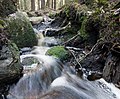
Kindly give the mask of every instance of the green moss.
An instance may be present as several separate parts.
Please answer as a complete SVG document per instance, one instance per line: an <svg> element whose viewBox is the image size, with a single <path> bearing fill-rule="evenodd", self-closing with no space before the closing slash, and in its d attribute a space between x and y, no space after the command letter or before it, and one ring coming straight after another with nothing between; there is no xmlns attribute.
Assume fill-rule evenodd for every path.
<svg viewBox="0 0 120 99"><path fill-rule="evenodd" d="M17 0L12 1L14 0L0 0L0 16L2 16L3 17L15 12L17 9L17 4L16 6Z"/></svg>
<svg viewBox="0 0 120 99"><path fill-rule="evenodd" d="M10 41L8 41L8 45L7 43L9 50L10 48L10 51L12 55L13 60L15 60L12 62L14 63L9 66L8 65L8 69L12 70L10 71L15 71L16 74L19 74L21 72L22 68L21 64L20 63L20 56L19 58L20 55L19 50L16 44Z"/></svg>
<svg viewBox="0 0 120 99"><path fill-rule="evenodd" d="M59 58L61 60L66 60L69 56L69 54L67 50L64 50L66 49L62 46L56 46L48 50L46 54L52 56Z"/></svg>
<svg viewBox="0 0 120 99"><path fill-rule="evenodd" d="M0 29L4 28L5 24L5 23L1 18L0 20Z"/></svg>
<svg viewBox="0 0 120 99"><path fill-rule="evenodd" d="M87 44L94 45L97 41L99 38L99 32L101 28L101 23L102 23L100 19L100 17L98 13L97 11L97 13L93 13L91 16L85 17L83 22L82 23L81 27L79 31L80 35L83 39L84 40L85 40Z"/></svg>
<svg viewBox="0 0 120 99"><path fill-rule="evenodd" d="M37 38L35 34L31 24L28 20L23 14L18 12L19 13L16 13L15 17L10 17L8 21L8 27L7 25L8 32L10 36L10 39L14 42L16 43L19 48L26 47L31 47L37 45Z"/></svg>
<svg viewBox="0 0 120 99"><path fill-rule="evenodd" d="M82 18L81 17L86 15L88 10L87 6L85 5L81 5L77 3L71 3L69 4L68 4L64 6L63 6L62 10L66 15L69 20L75 20L76 21L76 19ZM77 20L78 21L80 20Z"/></svg>
<svg viewBox="0 0 120 99"><path fill-rule="evenodd" d="M89 37L89 36L86 29L87 18L85 19L84 20L82 23L80 31L79 29L80 33L79 31L81 37L85 40Z"/></svg>

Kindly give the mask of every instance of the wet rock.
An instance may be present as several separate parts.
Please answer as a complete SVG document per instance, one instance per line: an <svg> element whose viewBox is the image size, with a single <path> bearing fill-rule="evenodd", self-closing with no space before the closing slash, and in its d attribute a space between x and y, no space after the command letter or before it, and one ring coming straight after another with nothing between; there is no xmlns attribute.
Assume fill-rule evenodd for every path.
<svg viewBox="0 0 120 99"><path fill-rule="evenodd" d="M7 29L10 37L10 41L11 40L16 43L19 48L26 47L32 47L36 45L37 45L37 38L34 32L33 28L28 19L22 12L17 12L9 18L7 22Z"/></svg>
<svg viewBox="0 0 120 99"><path fill-rule="evenodd" d="M42 20L43 22L43 17L29 17L29 19L33 26L34 25L39 24Z"/></svg>
<svg viewBox="0 0 120 99"><path fill-rule="evenodd" d="M21 56L22 54L26 54L30 53L32 49L29 47L25 47L21 49L20 48L20 52Z"/></svg>
<svg viewBox="0 0 120 99"><path fill-rule="evenodd" d="M69 88L65 87L61 87L63 86L59 87L56 87L49 91L45 94L40 97L40 99L79 99L82 98L80 99L84 98L84 99L86 98L79 95L79 94Z"/></svg>
<svg viewBox="0 0 120 99"><path fill-rule="evenodd" d="M58 58L63 61L69 58L69 56L70 56L68 51L62 46L57 46L53 47L46 52L47 55L53 56Z"/></svg>
<svg viewBox="0 0 120 99"><path fill-rule="evenodd" d="M9 41L8 45L3 45L1 50L0 51L0 85L10 84L13 83L19 79L22 71L22 66L20 65L19 58L19 52L15 44L10 42Z"/></svg>
<svg viewBox="0 0 120 99"><path fill-rule="evenodd" d="M60 43L60 40L56 39L53 37L45 37L42 43L42 45L45 45L49 47L60 45L61 41Z"/></svg>
<svg viewBox="0 0 120 99"><path fill-rule="evenodd" d="M91 81L92 81L102 78L102 73L96 72L92 72L91 74L87 76L87 79Z"/></svg>

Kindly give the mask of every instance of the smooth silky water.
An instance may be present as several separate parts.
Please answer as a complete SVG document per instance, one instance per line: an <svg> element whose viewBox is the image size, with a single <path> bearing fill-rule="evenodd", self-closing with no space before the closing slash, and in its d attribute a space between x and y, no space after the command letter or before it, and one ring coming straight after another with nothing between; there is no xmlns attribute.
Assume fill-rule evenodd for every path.
<svg viewBox="0 0 120 99"><path fill-rule="evenodd" d="M76 75L75 74L69 67L70 66L66 66L63 64L56 58L49 56L45 55L46 51L50 48L49 47L43 46L42 42L44 41L44 37L42 36L40 37L43 37L39 39L39 46L34 47L32 51L29 54L23 55L20 56L21 61L21 65L22 63L24 69L23 71L24 75L23 76L18 82L18 83L10 87L10 89L7 98L10 99L120 99L120 90L118 89L112 84L107 83L104 79L102 79L94 81L88 81L85 76L81 77L81 78ZM68 69L63 69L67 67ZM47 29L47 27L43 30Z"/></svg>

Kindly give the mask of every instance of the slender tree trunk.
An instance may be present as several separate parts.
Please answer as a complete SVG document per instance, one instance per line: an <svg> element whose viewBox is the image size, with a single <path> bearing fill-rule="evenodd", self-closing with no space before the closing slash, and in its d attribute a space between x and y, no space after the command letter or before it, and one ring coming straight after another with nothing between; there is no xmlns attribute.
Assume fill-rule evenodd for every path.
<svg viewBox="0 0 120 99"><path fill-rule="evenodd" d="M35 11L35 0L31 0L31 10L34 11Z"/></svg>
<svg viewBox="0 0 120 99"><path fill-rule="evenodd" d="M49 7L52 8L52 0L49 0Z"/></svg>
<svg viewBox="0 0 120 99"><path fill-rule="evenodd" d="M44 9L45 7L45 0L41 0L41 9Z"/></svg>
<svg viewBox="0 0 120 99"><path fill-rule="evenodd" d="M38 10L40 10L40 0L38 0Z"/></svg>
<svg viewBox="0 0 120 99"><path fill-rule="evenodd" d="M54 0L52 0L52 10L54 7Z"/></svg>
<svg viewBox="0 0 120 99"><path fill-rule="evenodd" d="M54 9L56 9L56 0L54 0Z"/></svg>
<svg viewBox="0 0 120 99"><path fill-rule="evenodd" d="M50 8L50 0L47 0L46 6L49 8Z"/></svg>

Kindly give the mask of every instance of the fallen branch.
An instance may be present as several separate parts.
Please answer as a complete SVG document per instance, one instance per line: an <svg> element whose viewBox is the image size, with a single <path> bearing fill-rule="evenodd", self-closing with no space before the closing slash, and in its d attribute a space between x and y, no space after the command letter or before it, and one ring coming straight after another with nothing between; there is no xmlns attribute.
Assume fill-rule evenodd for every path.
<svg viewBox="0 0 120 99"><path fill-rule="evenodd" d="M81 64L80 64L75 55L69 48L67 48L68 50L72 55L77 63L80 67L81 70L83 71Z"/></svg>
<svg viewBox="0 0 120 99"><path fill-rule="evenodd" d="M62 44L62 45L66 45L67 44L73 40L78 36L80 35L78 34L74 36Z"/></svg>

